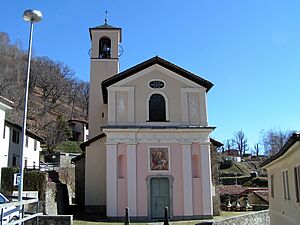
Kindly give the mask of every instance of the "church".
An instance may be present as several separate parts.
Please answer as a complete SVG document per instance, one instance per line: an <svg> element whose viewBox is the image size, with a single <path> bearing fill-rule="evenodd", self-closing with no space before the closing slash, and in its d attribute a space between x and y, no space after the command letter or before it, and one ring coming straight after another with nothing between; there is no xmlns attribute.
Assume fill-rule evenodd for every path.
<svg viewBox="0 0 300 225"><path fill-rule="evenodd" d="M209 126L207 116L207 93L213 87L212 83L166 60L156 56L121 72L119 70L119 45L122 40L122 29L108 25L106 21L103 25L95 27L89 29L91 42L89 118L89 140L81 145L85 150L84 202L86 209L96 212L105 212L107 217L117 219L124 216L125 208L129 207L129 213L132 220L156 220L164 217L164 207L169 207L169 215L171 219L200 219L213 218L210 146L210 140L209 136L215 127Z"/></svg>

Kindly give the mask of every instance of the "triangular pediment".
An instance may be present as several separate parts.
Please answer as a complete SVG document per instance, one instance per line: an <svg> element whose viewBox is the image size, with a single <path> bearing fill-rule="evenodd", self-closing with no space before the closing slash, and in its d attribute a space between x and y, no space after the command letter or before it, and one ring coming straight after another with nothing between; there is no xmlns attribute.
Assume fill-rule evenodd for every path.
<svg viewBox="0 0 300 225"><path fill-rule="evenodd" d="M141 71L148 70L146 69L150 70L154 68L154 66L158 66L160 68L164 69L166 73L171 72L180 78L182 78L187 81L191 82L205 88L207 92L208 91L209 91L213 85L212 83L200 77L195 74L188 71L159 57L157 56L128 69L105 80L101 82L103 98L104 103L107 103L107 97L108 95L107 88L117 83L124 83L126 79L127 80L131 80L136 78L141 75Z"/></svg>

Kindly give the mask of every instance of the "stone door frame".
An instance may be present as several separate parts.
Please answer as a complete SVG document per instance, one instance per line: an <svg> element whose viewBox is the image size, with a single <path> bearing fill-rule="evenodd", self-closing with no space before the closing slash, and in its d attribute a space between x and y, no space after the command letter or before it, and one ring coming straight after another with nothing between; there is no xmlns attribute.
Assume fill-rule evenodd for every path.
<svg viewBox="0 0 300 225"><path fill-rule="evenodd" d="M146 177L147 189L147 195L148 213L148 218L149 220L153 220L155 218L151 218L151 180L154 179L158 179L167 178L169 181L169 204L170 202L169 211L169 217L172 218L173 218L173 186L174 180L175 178L171 175L155 174L157 175L149 175Z"/></svg>

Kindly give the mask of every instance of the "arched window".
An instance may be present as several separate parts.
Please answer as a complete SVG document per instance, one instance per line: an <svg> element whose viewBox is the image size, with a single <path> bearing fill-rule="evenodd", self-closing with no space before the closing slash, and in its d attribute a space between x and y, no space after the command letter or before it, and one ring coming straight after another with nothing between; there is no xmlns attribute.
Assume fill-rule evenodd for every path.
<svg viewBox="0 0 300 225"><path fill-rule="evenodd" d="M154 94L150 97L149 102L149 121L153 121L155 122L162 121L166 121L166 105L165 98L160 94Z"/></svg>
<svg viewBox="0 0 300 225"><path fill-rule="evenodd" d="M103 37L105 38L101 38L99 42L99 57L102 58L111 58L111 40L109 38Z"/></svg>

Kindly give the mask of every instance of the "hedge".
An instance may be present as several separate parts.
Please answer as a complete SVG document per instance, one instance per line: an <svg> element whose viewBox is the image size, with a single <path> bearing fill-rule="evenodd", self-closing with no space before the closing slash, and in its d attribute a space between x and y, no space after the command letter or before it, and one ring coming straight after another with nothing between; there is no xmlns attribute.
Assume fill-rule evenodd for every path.
<svg viewBox="0 0 300 225"><path fill-rule="evenodd" d="M39 199L39 200L44 201L45 199L45 195L47 178L47 174L38 170L29 170L25 169L24 171L24 175L23 190L26 191L38 191ZM14 173L18 173L19 172L19 168L15 167L11 167L9 168L2 168L1 177L1 192L7 194L12 194L13 191L18 191L18 187L17 186L13 186L13 181Z"/></svg>

